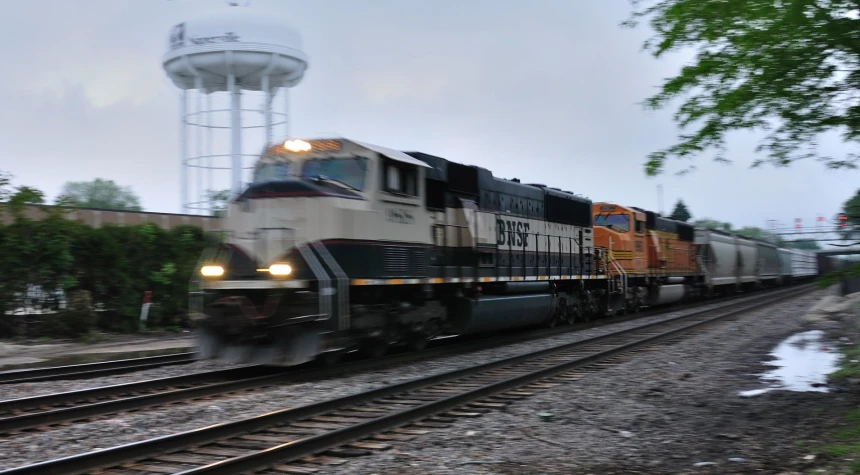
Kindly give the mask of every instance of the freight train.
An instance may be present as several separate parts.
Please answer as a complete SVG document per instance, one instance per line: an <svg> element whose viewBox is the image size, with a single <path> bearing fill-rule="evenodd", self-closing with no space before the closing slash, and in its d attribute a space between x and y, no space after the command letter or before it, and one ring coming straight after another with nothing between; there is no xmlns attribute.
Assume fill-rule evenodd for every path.
<svg viewBox="0 0 860 475"><path fill-rule="evenodd" d="M352 350L378 357L394 344L421 350L432 338L444 335L465 335L539 325L553 326L664 305L808 279L819 273L814 252L778 248L772 244L719 231L696 228L641 208L591 200L567 190L495 177L489 170L418 152L404 152L344 138L288 141L265 147L255 166L252 181L229 205L218 243L204 251L192 278L190 303L196 327L198 356L287 366L319 359L330 364Z"/></svg>

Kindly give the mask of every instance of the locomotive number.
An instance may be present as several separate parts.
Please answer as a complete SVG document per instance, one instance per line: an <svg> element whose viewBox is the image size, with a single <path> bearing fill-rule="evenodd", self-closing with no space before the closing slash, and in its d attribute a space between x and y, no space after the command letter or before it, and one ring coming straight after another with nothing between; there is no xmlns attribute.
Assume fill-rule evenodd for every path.
<svg viewBox="0 0 860 475"><path fill-rule="evenodd" d="M402 209L386 208L386 220L390 222L404 224L413 224L415 220L412 214L408 210Z"/></svg>
<svg viewBox="0 0 860 475"><path fill-rule="evenodd" d="M530 229L530 224L525 222L497 219L497 245L521 246L528 247L528 232Z"/></svg>
<svg viewBox="0 0 860 475"><path fill-rule="evenodd" d="M600 207L600 211L607 211L607 212L611 211L615 211L615 205L601 205Z"/></svg>

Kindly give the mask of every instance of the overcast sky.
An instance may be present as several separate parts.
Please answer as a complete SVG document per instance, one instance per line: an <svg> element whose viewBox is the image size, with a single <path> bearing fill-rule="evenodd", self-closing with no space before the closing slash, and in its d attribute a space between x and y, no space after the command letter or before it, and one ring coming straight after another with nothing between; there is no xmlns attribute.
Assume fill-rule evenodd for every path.
<svg viewBox="0 0 860 475"><path fill-rule="evenodd" d="M698 171L682 177L671 174L682 166L672 162L665 177L646 178L643 164L648 153L671 143L678 132L670 118L675 109L657 113L645 112L639 103L691 58L689 54L657 60L640 50L649 30L618 27L629 14L629 0L574 1L561 0L254 0L251 7L283 16L300 31L310 65L303 82L291 90L291 135L316 137L334 134L402 150L416 150L488 168L497 176L547 184L580 193L594 200L658 209L657 184L664 186L663 206L667 214L678 197L684 200L695 218L707 217L764 228L769 218L788 226L797 216L810 224L818 214L831 217L860 185L860 171L829 171L813 160L787 169L749 168L757 140L754 134L733 134L729 150L732 166L710 162L710 155L697 158ZM105 178L133 188L147 211L179 212L179 94L161 67L171 26L226 3L218 0L32 0L5 4L0 23L0 53L4 59L0 91L0 169L14 174L15 184L37 187L53 199L66 181ZM833 139L824 149L838 155L848 147Z"/></svg>

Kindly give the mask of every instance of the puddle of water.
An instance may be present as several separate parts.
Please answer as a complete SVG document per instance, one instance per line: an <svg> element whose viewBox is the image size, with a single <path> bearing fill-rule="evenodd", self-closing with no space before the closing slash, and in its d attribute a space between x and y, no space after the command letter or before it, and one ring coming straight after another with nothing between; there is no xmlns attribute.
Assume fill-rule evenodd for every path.
<svg viewBox="0 0 860 475"><path fill-rule="evenodd" d="M780 343L770 354L776 360L764 363L777 368L762 375L760 379L770 382L769 387L738 392L743 397L752 397L775 390L828 392L826 376L838 369L838 362L840 354L828 344L822 341L823 332L819 330L814 330L795 334Z"/></svg>

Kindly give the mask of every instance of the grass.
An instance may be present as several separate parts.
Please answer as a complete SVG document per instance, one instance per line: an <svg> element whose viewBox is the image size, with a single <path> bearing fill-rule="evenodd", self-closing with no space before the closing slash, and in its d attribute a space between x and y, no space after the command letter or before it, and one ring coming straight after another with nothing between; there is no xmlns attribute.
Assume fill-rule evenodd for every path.
<svg viewBox="0 0 860 475"><path fill-rule="evenodd" d="M85 344L93 344L101 342L106 340L105 336L99 332L91 329L88 333L83 334L78 337L78 341Z"/></svg>
<svg viewBox="0 0 860 475"><path fill-rule="evenodd" d="M828 375L828 379L832 381L839 380L845 380L851 378L860 379L860 345L855 346L855 347L842 350L843 355L839 363L841 368L835 372Z"/></svg>
<svg viewBox="0 0 860 475"><path fill-rule="evenodd" d="M827 460L821 470L814 470L820 473L831 473L860 474L860 408L855 408L844 417L844 427L833 432L829 443L816 447L810 447L813 453ZM843 355L840 361L841 368L828 376L829 381L846 380L860 380L860 344L854 347L841 350ZM800 442L795 442L797 446L802 446Z"/></svg>
<svg viewBox="0 0 860 475"><path fill-rule="evenodd" d="M825 465L823 473L835 473L856 474L860 473L860 407L849 413L846 417L847 427L834 432L830 443L815 448L814 453L828 461Z"/></svg>

